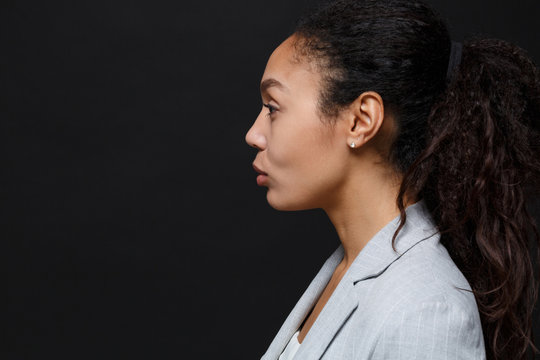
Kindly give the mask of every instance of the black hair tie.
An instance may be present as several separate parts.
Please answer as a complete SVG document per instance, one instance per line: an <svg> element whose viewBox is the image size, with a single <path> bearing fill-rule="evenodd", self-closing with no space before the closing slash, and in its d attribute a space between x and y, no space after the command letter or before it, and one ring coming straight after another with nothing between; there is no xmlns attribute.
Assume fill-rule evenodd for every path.
<svg viewBox="0 0 540 360"><path fill-rule="evenodd" d="M450 81L452 78L456 68L458 67L461 61L462 53L462 47L463 47L461 42L452 41L451 44L451 49L448 66L447 73L447 81Z"/></svg>

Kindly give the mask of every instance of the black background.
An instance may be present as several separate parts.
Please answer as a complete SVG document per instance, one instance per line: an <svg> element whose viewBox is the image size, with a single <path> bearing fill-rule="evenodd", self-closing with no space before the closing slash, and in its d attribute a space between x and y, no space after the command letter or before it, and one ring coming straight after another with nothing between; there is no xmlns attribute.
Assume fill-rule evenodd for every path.
<svg viewBox="0 0 540 360"><path fill-rule="evenodd" d="M270 52L292 31L295 20L312 1L50 1L3 1L0 7L0 86L2 178L0 187L3 271L7 276L7 310L2 317L8 334L2 350L3 359L85 359L104 358L159 359L210 358L257 359L262 355L296 301L340 240L323 211L279 212L267 205L264 188L257 187L251 163L257 152L243 141L261 106L258 85ZM451 1L431 1L446 18L456 41L478 33L513 41L528 50L538 64L540 60L539 26L540 1L490 1ZM538 199L530 199L534 215L540 214Z"/></svg>

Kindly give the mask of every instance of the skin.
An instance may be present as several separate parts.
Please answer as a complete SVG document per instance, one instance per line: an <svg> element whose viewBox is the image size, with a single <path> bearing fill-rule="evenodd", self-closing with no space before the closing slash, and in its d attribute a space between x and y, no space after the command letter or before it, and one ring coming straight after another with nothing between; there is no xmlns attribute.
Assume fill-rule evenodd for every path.
<svg viewBox="0 0 540 360"><path fill-rule="evenodd" d="M395 129L394 121L390 114L385 114L383 100L378 93L370 91L361 94L349 105L339 113L335 126L330 126L321 116L317 107L322 78L317 66L297 57L293 45L295 38L294 34L277 47L268 60L261 82L261 93L263 104L269 104L275 108L270 111L264 105L245 137L246 142L259 150L253 165L267 173L267 201L275 209L288 211L320 208L325 211L335 228L345 251L344 257L302 327L298 339L301 343L320 312L343 276L360 251L375 234L400 213L396 203L401 178L381 156L388 148ZM411 205L405 197L405 206ZM354 140L355 148L349 146Z"/></svg>

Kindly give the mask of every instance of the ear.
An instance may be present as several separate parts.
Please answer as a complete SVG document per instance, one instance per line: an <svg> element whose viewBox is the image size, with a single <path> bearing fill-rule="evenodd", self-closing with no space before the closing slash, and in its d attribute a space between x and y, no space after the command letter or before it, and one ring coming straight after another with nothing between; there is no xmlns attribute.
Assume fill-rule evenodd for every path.
<svg viewBox="0 0 540 360"><path fill-rule="evenodd" d="M350 104L346 113L347 133L347 144L349 145L354 141L356 147L362 146L376 135L383 123L384 117L384 105L381 97L378 93L371 91L363 93L359 96Z"/></svg>

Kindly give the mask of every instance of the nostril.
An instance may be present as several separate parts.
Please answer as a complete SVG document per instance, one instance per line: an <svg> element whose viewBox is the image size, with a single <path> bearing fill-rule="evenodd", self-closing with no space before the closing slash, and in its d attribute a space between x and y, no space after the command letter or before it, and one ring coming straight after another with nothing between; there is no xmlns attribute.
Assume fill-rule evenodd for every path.
<svg viewBox="0 0 540 360"><path fill-rule="evenodd" d="M245 138L246 143L251 147L252 147L261 151L262 151L265 146L266 142L265 136L261 134L253 131L250 129L246 135Z"/></svg>

